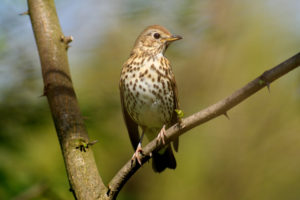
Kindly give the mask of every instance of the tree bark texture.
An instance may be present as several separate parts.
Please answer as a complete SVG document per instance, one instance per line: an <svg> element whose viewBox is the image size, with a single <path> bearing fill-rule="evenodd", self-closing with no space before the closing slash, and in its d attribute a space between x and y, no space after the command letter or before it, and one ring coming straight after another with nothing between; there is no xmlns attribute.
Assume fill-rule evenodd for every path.
<svg viewBox="0 0 300 200"><path fill-rule="evenodd" d="M72 84L69 68L67 55L68 43L73 39L63 36L57 15L55 5L53 0L28 0L29 13L39 54L41 64L44 83L44 96L47 97L58 137L63 155L71 190L77 199L101 199L106 190L98 171L91 148L85 148L82 152L78 146L88 144L89 140L82 116L81 115L75 93ZM48 141L40 141L46 144Z"/></svg>

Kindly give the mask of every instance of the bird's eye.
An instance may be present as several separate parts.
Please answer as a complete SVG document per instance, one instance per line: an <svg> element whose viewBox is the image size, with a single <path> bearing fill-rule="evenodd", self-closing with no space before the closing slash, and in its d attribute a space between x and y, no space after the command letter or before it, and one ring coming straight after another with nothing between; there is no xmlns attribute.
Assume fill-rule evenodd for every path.
<svg viewBox="0 0 300 200"><path fill-rule="evenodd" d="M152 36L156 39L159 39L160 38L160 34L158 33L156 33Z"/></svg>

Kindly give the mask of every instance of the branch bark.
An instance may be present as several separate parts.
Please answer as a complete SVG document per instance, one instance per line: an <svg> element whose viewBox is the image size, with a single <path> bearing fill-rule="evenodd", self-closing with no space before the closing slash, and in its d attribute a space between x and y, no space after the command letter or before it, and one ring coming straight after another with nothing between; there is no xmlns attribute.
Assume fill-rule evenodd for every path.
<svg viewBox="0 0 300 200"><path fill-rule="evenodd" d="M225 115L227 117L227 112L232 108L246 99L258 91L266 86L269 88L270 83L294 69L300 65L300 52L294 56L290 58L282 63L271 69L266 71L261 75L247 84L243 87L239 89L229 96L212 105L207 108L188 117L183 119L179 124L175 124L166 131L165 145L189 130L221 115ZM119 192L125 184L130 178L141 166L136 162L132 163L130 159L119 171L112 179L109 184L109 190L108 194L110 199L115 199ZM160 144L156 139L146 145L143 149L144 154L141 158L143 164L150 159L150 153L157 150L161 149L164 145Z"/></svg>
<svg viewBox="0 0 300 200"><path fill-rule="evenodd" d="M38 49L41 64L44 83L44 96L47 96L48 101L52 115L58 137L63 155L69 181L71 189L76 199L99 199L103 198L107 189L104 185L98 172L97 168L91 148L87 148L84 152L77 148L78 146L88 144L89 140L83 120L81 116L76 96L72 84L68 63L67 52L68 44L72 39L72 37L65 37L62 32L56 12L55 5L53 0L28 0L29 13Z"/></svg>

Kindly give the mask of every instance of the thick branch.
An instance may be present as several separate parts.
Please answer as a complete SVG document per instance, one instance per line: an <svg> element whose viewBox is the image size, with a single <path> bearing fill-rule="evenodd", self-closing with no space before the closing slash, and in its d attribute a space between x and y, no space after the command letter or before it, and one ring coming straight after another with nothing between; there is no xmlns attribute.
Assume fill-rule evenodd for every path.
<svg viewBox="0 0 300 200"><path fill-rule="evenodd" d="M266 86L269 88L269 84L280 77L299 66L300 64L300 53L299 53L285 61L277 66L265 72L257 78L247 84L243 87L224 99L210 106L209 107L182 120L180 124L176 124L168 129L166 132L166 145L175 138L195 127L208 121L221 115L227 115L227 111L243 101L261 89ZM111 181L109 185L109 199L115 199L119 192L123 186L136 171L141 167L137 162L131 163L130 159L120 170ZM142 156L142 162L143 164L149 159L150 151L158 150L164 146L158 143L156 139L147 144L143 149L144 156Z"/></svg>
<svg viewBox="0 0 300 200"><path fill-rule="evenodd" d="M68 44L72 38L70 37L64 37L60 27L56 12L55 5L53 0L28 0L29 13L39 53L44 83L44 95L47 97L61 147L71 188L74 194L76 199L100 199L106 188L103 183L97 169L92 150L88 147L85 152L77 148L80 144L87 144L89 140L79 108L75 93L73 88L68 63L67 52ZM48 141L40 141L45 143Z"/></svg>

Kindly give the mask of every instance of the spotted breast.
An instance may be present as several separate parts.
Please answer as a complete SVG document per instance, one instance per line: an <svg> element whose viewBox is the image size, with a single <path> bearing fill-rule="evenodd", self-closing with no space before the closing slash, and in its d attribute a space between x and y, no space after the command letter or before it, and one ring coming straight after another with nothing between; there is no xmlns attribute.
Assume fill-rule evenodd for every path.
<svg viewBox="0 0 300 200"><path fill-rule="evenodd" d="M125 121L132 145L136 150L133 156L133 160L137 160L141 164L138 154L142 151L141 144L144 134L152 141L158 134L158 139L164 141L164 134L165 126L169 126L177 122L178 118L175 109L179 109L177 94L177 89L175 79L169 62L164 53L171 42L181 39L182 37L172 34L162 26L154 25L146 28L138 37L131 52L130 56L123 66L120 79L120 92L122 109ZM176 169L176 161L170 145L167 145L166 148L158 152L153 152L153 168L155 172L160 172L167 168ZM175 151L178 149L178 138L174 142ZM138 125L142 130L141 137L139 134Z"/></svg>

